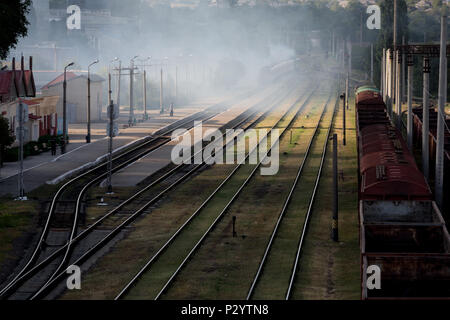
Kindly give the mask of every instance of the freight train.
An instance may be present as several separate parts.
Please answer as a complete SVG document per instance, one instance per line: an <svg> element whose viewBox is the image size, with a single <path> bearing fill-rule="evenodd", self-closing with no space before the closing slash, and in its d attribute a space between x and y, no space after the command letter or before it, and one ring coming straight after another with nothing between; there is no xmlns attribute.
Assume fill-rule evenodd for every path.
<svg viewBox="0 0 450 320"><path fill-rule="evenodd" d="M355 96L358 148L360 242L361 256L361 287L363 299L433 298L450 298L450 237L441 213L433 199L433 195L425 178L417 166L414 158L407 146L401 132L392 125L385 105L379 91L370 85L357 88Z"/></svg>

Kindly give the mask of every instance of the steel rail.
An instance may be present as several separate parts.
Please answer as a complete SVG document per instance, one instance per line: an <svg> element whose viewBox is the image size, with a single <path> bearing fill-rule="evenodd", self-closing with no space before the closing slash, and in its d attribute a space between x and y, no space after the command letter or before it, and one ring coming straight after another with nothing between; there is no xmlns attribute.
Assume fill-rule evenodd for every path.
<svg viewBox="0 0 450 320"><path fill-rule="evenodd" d="M35 261L42 246L45 242L45 239L49 231L51 221L58 199L63 192L72 184L83 178L89 174L106 166L106 163L103 163L73 178L60 187L53 198L46 221L37 244L31 256L24 267L19 272L7 285L0 290L0 297L2 297L16 282L29 268ZM202 117L203 114L195 118L182 122L178 125L152 138L141 145L135 147L113 158L113 161L117 160L149 145L160 139L164 139L164 142L153 147L135 156L116 166L112 171L115 172L123 168L123 167L156 150L162 146L170 140L170 138L165 139L165 135L178 128L184 125ZM104 177L107 173L106 172L89 182L90 185ZM72 226L72 236L74 233L74 226ZM207 118L213 117L213 115Z"/></svg>
<svg viewBox="0 0 450 320"><path fill-rule="evenodd" d="M339 101L339 96L337 96L333 113L330 125L327 131L326 139L324 144L323 149L319 170L316 178L314 187L313 192L309 204L308 209L303 226L302 231L301 237L300 237L297 249L295 261L292 268L290 280L288 288L286 293L285 300L289 300L292 290L295 278L297 272L298 264L306 233L309 224L309 220L312 210L314 204L315 198L320 180L325 159L327 152L328 143L330 139L330 133L334 126L334 119L338 108L337 108Z"/></svg>
<svg viewBox="0 0 450 320"><path fill-rule="evenodd" d="M177 230L164 244L147 262L126 285L115 298L115 300L121 299L131 288L136 282L146 271L153 263L168 247L172 242L184 229L198 214L209 202L223 186L235 173L240 167L242 163L241 161L232 171L221 183L208 197L195 211ZM244 163L248 158L255 150L255 149L249 152L243 161Z"/></svg>
<svg viewBox="0 0 450 320"><path fill-rule="evenodd" d="M79 234L69 242L64 245L51 254L38 264L16 279L14 284L6 290L3 294L4 295L20 282L32 277L34 273L41 269L59 255L61 254L62 250L66 249L72 242L75 243L82 240L91 231L105 220L110 216L119 210L124 206L128 204L137 197L175 172L180 169L181 166L177 166L141 190L131 197L120 204L115 208L103 216L93 224ZM262 103L261 101L251 108L248 109L257 108ZM192 121L193 119L190 120L186 122ZM175 129L179 127L178 125Z"/></svg>
<svg viewBox="0 0 450 320"><path fill-rule="evenodd" d="M304 107L307 105L315 90L313 90L297 111L296 113L285 128L283 128L282 132L273 144L271 140L271 145L269 149L263 159L261 159L244 182L232 197L224 208L202 236L188 254L159 292L155 298L156 301L161 297L172 283L175 278L180 271L185 265L190 258L199 247L210 232L217 224L221 219L224 215L228 209L251 179L254 175L257 170L265 160L275 144L279 141L289 127L293 124L294 120L298 118L298 116ZM289 109L275 125L271 129L269 134L268 132L263 140L267 141L268 135L272 133L273 130L298 103L299 103L300 99L299 98ZM243 164L241 162L239 165Z"/></svg>
<svg viewBox="0 0 450 320"><path fill-rule="evenodd" d="M43 287L47 286L51 281L56 274L64 267L70 254L71 247L73 239L75 235L78 223L78 217L80 213L81 203L85 193L88 188L95 183L104 178L106 173L99 176L87 183L79 193L76 204L76 208L73 221L71 234L69 238L64 256L62 260L57 268L46 282ZM240 123L242 123L252 116L253 116L254 112L253 114L249 116ZM160 146L151 152L155 151L159 148L165 145L165 143ZM217 115L213 115L205 120L206 121ZM123 165L120 169L129 164L129 163ZM145 154L147 157L150 153ZM172 140L170 138L168 142ZM193 126L195 129L196 125ZM175 167L178 169L180 167ZM254 107L250 108L253 109ZM148 190L148 188L145 189Z"/></svg>
<svg viewBox="0 0 450 320"><path fill-rule="evenodd" d="M189 171L182 177L175 181L172 185L165 189L139 209L123 222L113 230L93 247L83 254L74 264L78 264L86 259L94 253L105 244L125 226L127 225L138 216L150 205L154 203L160 199L163 195L172 189L177 185L183 181L206 163L202 163ZM30 299L35 299L42 295L47 288L52 285L66 273L62 272L57 276L50 281L35 294ZM157 180L158 182L172 173L177 169L184 165L179 165L161 177ZM150 186L148 186L127 200L131 200L135 198L140 194L148 189ZM75 239L79 240L79 236L85 235L86 230L75 238ZM116 211L125 204L121 204L112 211ZM243 122L248 121L248 116ZM101 220L103 221L106 217L104 216ZM252 108L256 108L260 103L255 107ZM111 211L108 215L112 214ZM152 187L155 183L152 183ZM96 224L101 221L97 221ZM91 229L92 225L89 229Z"/></svg>
<svg viewBox="0 0 450 320"><path fill-rule="evenodd" d="M248 292L246 299L250 300L260 276L266 261L268 254L272 247L273 240L274 240L278 230L278 228L282 221L291 201L294 191L296 188L303 172L304 165L309 157L310 150L316 138L319 128L331 99L332 95L330 91L330 95L325 103L322 111L313 133L311 137L306 150L303 157L302 162L297 172L294 182L293 182L288 195L279 214L277 221L265 250L264 254L261 260L257 271L252 282L252 284Z"/></svg>

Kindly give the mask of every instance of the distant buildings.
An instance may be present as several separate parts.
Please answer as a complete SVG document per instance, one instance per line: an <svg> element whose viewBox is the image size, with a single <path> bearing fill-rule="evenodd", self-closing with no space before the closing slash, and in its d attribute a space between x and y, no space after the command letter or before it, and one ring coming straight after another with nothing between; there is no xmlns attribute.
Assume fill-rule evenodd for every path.
<svg viewBox="0 0 450 320"><path fill-rule="evenodd" d="M66 72L67 90L67 119L68 123L78 123L87 121L87 73L80 74L73 72ZM60 96L61 99L57 102L56 111L58 115L58 131L62 132L63 101L62 101L64 73L62 73L41 88L41 96L43 97ZM103 84L105 79L95 74L91 74L91 121L101 121L102 106Z"/></svg>
<svg viewBox="0 0 450 320"><path fill-rule="evenodd" d="M32 60L30 56L29 70L25 69L23 56L20 69L16 68L16 63L14 58L9 69L5 67L0 72L0 114L9 120L10 130L17 136L18 121L17 110L21 99L28 109L28 120L25 126L25 142L38 140L40 136L61 134L63 121L63 84L64 74L58 73L56 77L41 88L41 96L36 99L36 88L32 66ZM67 119L68 123L87 121L87 73L81 73L67 72ZM91 74L91 121L101 121L102 105L103 83L105 79L95 74Z"/></svg>

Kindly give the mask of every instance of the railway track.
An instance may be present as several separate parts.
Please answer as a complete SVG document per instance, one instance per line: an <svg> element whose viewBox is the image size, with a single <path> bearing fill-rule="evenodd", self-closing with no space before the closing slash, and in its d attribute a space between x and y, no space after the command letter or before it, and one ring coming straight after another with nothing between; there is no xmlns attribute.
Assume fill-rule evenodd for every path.
<svg viewBox="0 0 450 320"><path fill-rule="evenodd" d="M196 220L203 210L229 180L235 175L251 154L257 148L256 146L253 150L249 151L245 159L238 164L234 169L210 195L185 222L170 238L147 262L141 269L120 292L115 299L121 299L125 298L135 285L148 270L151 266L162 258L164 259L164 255L174 241L180 242L183 237L188 233L191 226ZM199 239L191 250L187 254L184 259L159 292L156 297L157 300L171 284L176 276L183 267L200 246L209 233L223 216L229 207L231 205L265 159L265 158L258 163L236 193L232 197L225 207L216 217L204 234ZM272 127L270 132L281 123L286 120L287 116L303 98L303 96L295 102ZM283 134L310 99L313 93L311 93L304 101L301 107L296 111L294 116L283 130ZM260 143L266 143L270 133L268 133ZM271 141L272 147L279 139L275 139L276 141Z"/></svg>
<svg viewBox="0 0 450 320"><path fill-rule="evenodd" d="M34 299L44 296L57 282L64 274L63 268L71 262L78 264L86 260L114 238L122 230L138 216L146 211L147 207L159 200L162 196L184 180L198 170L200 166L184 165L180 165L165 173L143 189L138 192L102 217L93 224L43 260L38 264L20 277L16 281L8 290L10 291L20 283L26 281L33 277L39 277L39 275L44 268L51 268L55 263L59 256L63 256L57 267L52 273L42 286L42 280L37 288L27 292L30 295L26 298ZM101 239L96 239L97 243L86 250L75 250L75 255L71 250L72 246L77 243L88 237L92 238L91 234L100 227L113 216L117 216L123 214L118 224L113 230ZM247 121L258 112L258 104L248 110L253 110L249 115L245 115L243 120L239 120L238 126ZM153 191L150 195L145 193L156 185L160 185L160 190ZM76 248L83 246L80 243Z"/></svg>
<svg viewBox="0 0 450 320"><path fill-rule="evenodd" d="M269 299L280 294L281 286L286 289L285 299L289 298L296 272L300 254L306 233L312 208L321 174L327 146L336 108L335 104L330 124L326 133L321 135L324 136L324 144L320 154L315 154L319 143L320 129L332 97L332 92L323 107L322 111L309 141L300 166L281 209L277 220L249 289L246 298L248 300L252 299L256 294L258 299ZM299 190L308 193L311 187L304 176L304 172L309 173L317 171L313 189L311 195L308 200L308 208L303 223L302 231L295 251L293 246L294 238L297 234L297 230L292 230L298 220L299 213L294 211L292 204L295 196L299 194ZM286 262L291 260L292 264L288 286L283 279L283 275L288 273L284 264L281 267L277 262L282 261ZM315 167L311 157L318 155L321 159L319 165ZM297 202L296 204L295 211L302 209ZM292 259L292 253L296 252L295 259ZM301 189L299 184L303 184ZM288 238L292 235L292 239Z"/></svg>
<svg viewBox="0 0 450 320"><path fill-rule="evenodd" d="M17 287L18 281L37 263L44 261L62 246L67 250L65 256L69 256L71 248L70 244L76 234L83 202L83 197L88 188L99 182L107 176L107 163L101 163L93 168L74 177L60 187L53 197L45 220L42 231L37 243L32 252L20 270L9 283L0 290L0 298L3 298L11 293L13 288ZM141 144L123 152L113 158L113 173L125 167L158 149L171 140L169 135L175 130L182 127L188 127L192 128L195 121L206 121L220 113L226 108L217 105L191 117L187 120L181 120ZM55 244L51 241L59 242L64 241L68 246L59 243ZM66 231L67 227L71 230Z"/></svg>

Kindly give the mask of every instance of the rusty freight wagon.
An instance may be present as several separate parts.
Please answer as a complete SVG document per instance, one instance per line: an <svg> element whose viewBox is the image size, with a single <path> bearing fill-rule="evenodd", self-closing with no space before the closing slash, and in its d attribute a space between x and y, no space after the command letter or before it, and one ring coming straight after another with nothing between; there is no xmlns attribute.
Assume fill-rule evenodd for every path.
<svg viewBox="0 0 450 320"><path fill-rule="evenodd" d="M359 200L361 263L361 287L363 299L450 298L450 238L441 213L433 200L433 195L426 180L416 164L413 156L408 149L401 132L392 126L384 103L377 89L370 87L361 87L356 91L356 111L358 142ZM367 270L376 267L380 272L380 288L372 288L367 282L371 280Z"/></svg>

